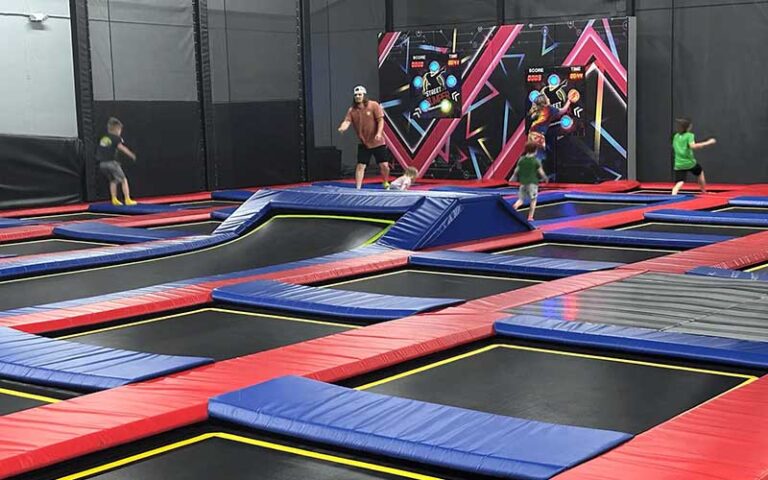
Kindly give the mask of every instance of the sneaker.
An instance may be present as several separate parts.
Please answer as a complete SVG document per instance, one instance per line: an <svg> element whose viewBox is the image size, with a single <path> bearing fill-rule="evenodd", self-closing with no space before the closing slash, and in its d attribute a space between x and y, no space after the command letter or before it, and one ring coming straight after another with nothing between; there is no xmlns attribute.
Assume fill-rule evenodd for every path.
<svg viewBox="0 0 768 480"><path fill-rule="evenodd" d="M384 188L384 189L389 190L390 188L390 183L386 181L385 180L382 184Z"/></svg>
<svg viewBox="0 0 768 480"><path fill-rule="evenodd" d="M120 206L124 204L118 200L120 199L115 198L112 198L111 201L112 205L116 206Z"/></svg>
<svg viewBox="0 0 768 480"><path fill-rule="evenodd" d="M128 197L125 201L125 204L129 206L133 206L137 204L137 202L129 198Z"/></svg>

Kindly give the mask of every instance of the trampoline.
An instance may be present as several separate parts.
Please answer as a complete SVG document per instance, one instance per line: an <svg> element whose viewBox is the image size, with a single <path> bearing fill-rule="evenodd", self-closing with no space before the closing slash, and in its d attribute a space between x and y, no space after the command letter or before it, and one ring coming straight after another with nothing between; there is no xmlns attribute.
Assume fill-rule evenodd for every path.
<svg viewBox="0 0 768 480"><path fill-rule="evenodd" d="M178 313L122 323L104 328L94 328L69 335L57 336L59 339L98 346L170 355L199 356L222 360L238 357L356 328L355 325L320 320L292 314L262 313L242 309L222 308L213 306Z"/></svg>
<svg viewBox="0 0 768 480"><path fill-rule="evenodd" d="M677 250L609 246L563 243L557 242L541 242L496 252L494 253L526 256L562 258L577 260L602 261L624 263L634 263L678 252Z"/></svg>
<svg viewBox="0 0 768 480"><path fill-rule="evenodd" d="M382 394L482 411L489 413L560 424L611 430L635 434L645 431L722 393L754 381L761 372L745 371L728 371L709 365L682 364L648 357L619 355L596 350L578 350L558 345L517 342L498 337L400 365L396 367L345 381L344 385Z"/></svg>
<svg viewBox="0 0 768 480"><path fill-rule="evenodd" d="M181 232L186 232L192 235L207 235L212 234L221 223L221 222L213 220L208 221L194 222L180 224L166 225L148 228L151 230L165 230L163 229L177 230Z"/></svg>
<svg viewBox="0 0 768 480"><path fill-rule="evenodd" d="M25 220L35 220L42 223L53 222L81 221L92 220L96 220L121 216L124 215L102 213L82 212L75 213L54 214L42 216L24 217Z"/></svg>
<svg viewBox="0 0 768 480"><path fill-rule="evenodd" d="M734 206L731 206L720 209L715 210L719 212L740 213L757 213L764 214L768 215L768 208L758 207L748 207Z"/></svg>
<svg viewBox="0 0 768 480"><path fill-rule="evenodd" d="M85 241L61 239L59 238L46 239L17 242L0 244L0 255L8 255L19 256L79 250L94 248L112 244Z"/></svg>
<svg viewBox="0 0 768 480"><path fill-rule="evenodd" d="M646 203L614 202L582 201L569 200L555 203L537 205L535 213L535 220L549 220L591 214L607 212L632 207L643 207ZM527 212L529 208L521 208L519 212Z"/></svg>
<svg viewBox="0 0 768 480"><path fill-rule="evenodd" d="M385 232L391 221L320 215L278 215L247 233L231 241L202 249L168 256L80 270L60 272L34 277L14 279L0 282L4 294L0 300L0 311L117 292L182 280L234 272L321 256L348 250L374 241Z"/></svg>
<svg viewBox="0 0 768 480"><path fill-rule="evenodd" d="M429 270L415 269L404 269L323 285L328 288L352 291L411 297L442 298L454 298L467 300L489 296L529 286L541 282L533 279Z"/></svg>
<svg viewBox="0 0 768 480"><path fill-rule="evenodd" d="M630 230L656 232L674 233L697 234L718 235L736 237L748 235L761 232L766 230L766 228L759 227L739 226L677 223L667 222L646 222L640 224L617 228L615 230Z"/></svg>
<svg viewBox="0 0 768 480"><path fill-rule="evenodd" d="M78 393L63 390L55 388L36 385L26 383L0 379L0 415L4 415L36 407L53 403L77 396Z"/></svg>

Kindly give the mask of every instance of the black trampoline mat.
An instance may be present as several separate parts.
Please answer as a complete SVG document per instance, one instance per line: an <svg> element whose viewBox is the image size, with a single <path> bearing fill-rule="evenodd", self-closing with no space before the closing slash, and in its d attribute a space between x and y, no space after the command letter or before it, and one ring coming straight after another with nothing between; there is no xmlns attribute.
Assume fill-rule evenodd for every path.
<svg viewBox="0 0 768 480"><path fill-rule="evenodd" d="M51 388L7 380L0 380L0 415L4 415L52 403L75 396L74 394Z"/></svg>
<svg viewBox="0 0 768 480"><path fill-rule="evenodd" d="M242 356L348 330L354 326L306 319L290 315L284 317L217 308L205 308L198 310L101 329L60 338L75 342L99 346L161 354L208 357L221 360Z"/></svg>
<svg viewBox="0 0 768 480"><path fill-rule="evenodd" d="M100 247L107 244L100 243L60 239L47 239L43 240L38 240L14 243L0 244L0 255L15 255L19 256L28 255L69 251L87 249Z"/></svg>
<svg viewBox="0 0 768 480"><path fill-rule="evenodd" d="M628 230L657 232L674 233L697 234L716 235L736 237L748 235L765 231L765 228L755 227L728 226L692 224L685 224L658 222L650 222L634 226L618 229L621 230Z"/></svg>
<svg viewBox="0 0 768 480"><path fill-rule="evenodd" d="M253 231L226 243L196 251L122 264L7 281L0 283L0 311L23 307L125 291L182 280L240 271L321 256L348 250L365 244L385 228L385 224L318 216L277 216Z"/></svg>
<svg viewBox="0 0 768 480"><path fill-rule="evenodd" d="M728 207L716 210L719 212L740 213L756 213L768 215L768 208L754 207Z"/></svg>
<svg viewBox="0 0 768 480"><path fill-rule="evenodd" d="M517 278L508 278L482 275L414 270L403 270L367 277L331 285L327 288L370 293L404 296L434 298L455 298L467 300L484 297L525 287L539 282L532 280Z"/></svg>
<svg viewBox="0 0 768 480"><path fill-rule="evenodd" d="M225 207L236 206L240 205L241 202L232 201L210 200L204 200L200 201L187 202L179 203L174 203L170 205L177 206L195 208Z"/></svg>
<svg viewBox="0 0 768 480"><path fill-rule="evenodd" d="M604 212L631 207L641 207L645 205L644 203L616 202L566 201L554 203L538 205L535 212L535 220L546 220L569 217ZM520 212L527 212L529 208L522 208Z"/></svg>
<svg viewBox="0 0 768 480"><path fill-rule="evenodd" d="M542 243L503 251L498 253L514 255L569 259L574 260L603 261L607 262L634 263L674 253L677 253L673 250L662 250L625 247L620 247L555 243Z"/></svg>
<svg viewBox="0 0 768 480"><path fill-rule="evenodd" d="M187 232L193 235L209 235L222 223L218 221L211 220L209 221L195 222L182 224L166 225L158 227L151 227L150 230L161 230L166 229L177 230L181 232Z"/></svg>
<svg viewBox="0 0 768 480"><path fill-rule="evenodd" d="M679 369L658 364L645 365L629 360L617 361L608 357L596 357L568 352L525 347L503 344L494 344L414 370L359 387L372 392L521 418L553 423L619 431L635 434L642 432L753 378L749 377Z"/></svg>
<svg viewBox="0 0 768 480"><path fill-rule="evenodd" d="M116 217L123 215L85 212L80 212L76 213L57 214L24 218L28 220L36 220L40 222L61 222L70 221L93 220Z"/></svg>
<svg viewBox="0 0 768 480"><path fill-rule="evenodd" d="M101 472L94 472L90 475L75 478L106 480L191 480L236 479L271 480L356 480L393 479L405 477L394 472L390 474L375 471L376 465L363 462L352 462L342 457L330 454L319 454L313 451L297 448L287 452L282 444L222 432L199 435L166 446L170 451L161 452L156 449L142 453L149 458L141 459L136 456L134 461L122 466L114 462L100 465Z"/></svg>

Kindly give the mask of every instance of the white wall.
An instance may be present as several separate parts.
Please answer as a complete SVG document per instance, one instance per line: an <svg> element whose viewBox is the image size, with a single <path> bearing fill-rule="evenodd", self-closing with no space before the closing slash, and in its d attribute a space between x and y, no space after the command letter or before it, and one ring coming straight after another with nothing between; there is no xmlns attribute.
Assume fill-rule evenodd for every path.
<svg viewBox="0 0 768 480"><path fill-rule="evenodd" d="M77 123L72 50L68 0L1 0L0 5L0 31L4 40L0 43L0 63L2 70L0 77L0 134L71 137L77 137ZM32 24L25 16L32 12L48 14L50 18L42 24Z"/></svg>

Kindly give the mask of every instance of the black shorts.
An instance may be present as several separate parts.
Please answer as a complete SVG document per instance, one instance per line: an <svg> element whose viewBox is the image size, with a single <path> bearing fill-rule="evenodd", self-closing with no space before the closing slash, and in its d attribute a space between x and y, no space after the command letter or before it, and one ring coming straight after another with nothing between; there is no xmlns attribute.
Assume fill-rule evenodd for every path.
<svg viewBox="0 0 768 480"><path fill-rule="evenodd" d="M368 148L362 144L358 144L357 163L367 165L369 162L372 155L378 164L385 163L390 161L390 153L385 144L384 145L372 148Z"/></svg>
<svg viewBox="0 0 768 480"><path fill-rule="evenodd" d="M695 176L699 176L703 171L702 167L698 164L689 169L683 170L674 170L674 176L675 182L685 181L687 172L688 174L689 172Z"/></svg>

